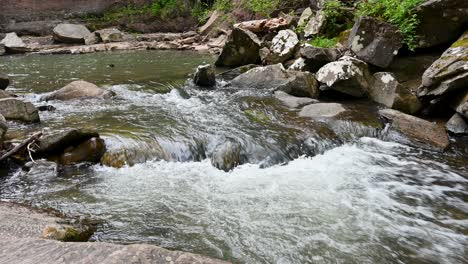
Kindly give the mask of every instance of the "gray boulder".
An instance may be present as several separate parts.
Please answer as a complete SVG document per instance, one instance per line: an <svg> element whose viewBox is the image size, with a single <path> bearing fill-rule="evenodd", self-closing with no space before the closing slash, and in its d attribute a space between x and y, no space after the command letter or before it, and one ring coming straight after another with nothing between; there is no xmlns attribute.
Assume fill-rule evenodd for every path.
<svg viewBox="0 0 468 264"><path fill-rule="evenodd" d="M316 118L330 118L335 117L342 113L346 111L346 109L341 104L337 103L316 103L314 104L308 105L302 108L303 109L299 112L299 116L303 117L307 117L315 119Z"/></svg>
<svg viewBox="0 0 468 264"><path fill-rule="evenodd" d="M214 67L212 65L208 64L206 65L202 65L198 66L197 70L194 77L194 83L199 86L207 87L211 87L215 85L216 85L216 80Z"/></svg>
<svg viewBox="0 0 468 264"><path fill-rule="evenodd" d="M69 100L87 98L109 98L115 95L115 93L104 89L100 88L94 84L85 81L79 80L80 81L75 81L58 90L47 95L42 97L42 100L46 101L53 100L60 100L64 101Z"/></svg>
<svg viewBox="0 0 468 264"><path fill-rule="evenodd" d="M118 42L122 42L124 39L124 34L119 30L115 28L107 28L109 29L104 29L96 31L95 33L100 39L104 43Z"/></svg>
<svg viewBox="0 0 468 264"><path fill-rule="evenodd" d="M420 22L416 36L418 36L417 45L420 48L426 48L435 46L453 41L461 34L468 21L468 1L464 0L428 0L419 5L416 9L416 14Z"/></svg>
<svg viewBox="0 0 468 264"><path fill-rule="evenodd" d="M0 90L5 90L8 86L10 83L10 81L8 75L4 73L0 72Z"/></svg>
<svg viewBox="0 0 468 264"><path fill-rule="evenodd" d="M270 65L263 67L258 67L250 70L245 73L240 75L233 80L232 79L231 85L238 88L251 89L258 89L274 91L280 90L297 96L304 96L314 98L318 97L319 92L317 88L317 83L313 74L306 72L292 71L288 71L280 64L276 64L274 65Z"/></svg>
<svg viewBox="0 0 468 264"><path fill-rule="evenodd" d="M9 120L13 120L26 122L30 123L39 122L40 120L39 113L36 107L32 103L28 102L24 102L18 99L14 98L4 98L0 100L0 113L5 119Z"/></svg>
<svg viewBox="0 0 468 264"><path fill-rule="evenodd" d="M215 64L217 66L240 66L248 64L256 64L260 60L259 51L261 46L261 42L255 34L245 29L235 27L230 34L226 43L222 51Z"/></svg>
<svg viewBox="0 0 468 264"><path fill-rule="evenodd" d="M326 15L324 11L322 10L318 10L320 11L316 12L315 16L312 16L309 21L306 25L304 29L304 36L307 38L315 36L320 34L321 32L322 34L325 29L326 23Z"/></svg>
<svg viewBox="0 0 468 264"><path fill-rule="evenodd" d="M348 39L348 46L356 55L356 57L370 64L383 68L387 68L391 63L393 59L398 53L399 50L402 46L403 36L397 27L388 23L382 21L376 18L368 17L360 17L354 25Z"/></svg>
<svg viewBox="0 0 468 264"><path fill-rule="evenodd" d="M406 113L413 114L419 111L422 105L416 95L415 95L406 87L399 83L395 76L391 73L385 72L380 72L374 74L373 82L369 90L370 96L374 101L389 107Z"/></svg>
<svg viewBox="0 0 468 264"><path fill-rule="evenodd" d="M226 81L230 81L237 77L238 76L254 68L259 67L259 65L253 64L250 64L242 66L229 70L228 70L217 75L218 78Z"/></svg>
<svg viewBox="0 0 468 264"><path fill-rule="evenodd" d="M241 164L242 160L241 153L241 145L234 140L230 139L225 142L220 144L216 147L214 152L211 158L211 164L218 169L223 170L227 172L233 169L237 166Z"/></svg>
<svg viewBox="0 0 468 264"><path fill-rule="evenodd" d="M99 138L99 134L94 130L74 129L70 129L63 131L54 133L42 136L38 142L39 148L37 152L39 156L55 156L64 152L71 147L75 147L93 138Z"/></svg>
<svg viewBox="0 0 468 264"><path fill-rule="evenodd" d="M273 38L272 43L270 47L270 51L265 57L262 61L266 64L271 64L282 63L291 58L294 54L299 43L298 37L294 31L287 29L289 30L282 30Z"/></svg>
<svg viewBox="0 0 468 264"><path fill-rule="evenodd" d="M446 127L447 131L448 131L455 134L468 134L468 124L467 122L461 114L455 113L449 121L447 122Z"/></svg>
<svg viewBox="0 0 468 264"><path fill-rule="evenodd" d="M402 143L433 150L444 151L449 145L449 139L444 127L435 123L427 121L417 117L405 114L396 110L390 109L379 110L379 114L386 119L390 121L391 125L390 132L397 132L406 137L394 136L393 139L401 142Z"/></svg>
<svg viewBox="0 0 468 264"><path fill-rule="evenodd" d="M315 103L318 103L319 101L315 99L303 97L299 97L293 96L282 91L277 91L274 93L274 97L280 101L283 104L289 108L295 109L307 105Z"/></svg>
<svg viewBox="0 0 468 264"><path fill-rule="evenodd" d="M468 118L468 88L467 90L461 93L457 93L452 99L452 103L451 104L453 109L458 113L462 115L466 118Z"/></svg>
<svg viewBox="0 0 468 264"><path fill-rule="evenodd" d="M7 51L12 52L24 52L26 49L26 45L20 37L18 37L16 33L13 32L11 33L6 34L5 38L0 42L0 44L3 44Z"/></svg>
<svg viewBox="0 0 468 264"><path fill-rule="evenodd" d="M314 13L310 7L307 7L302 13L298 21L298 26L301 27L305 27L310 19L314 14Z"/></svg>
<svg viewBox="0 0 468 264"><path fill-rule="evenodd" d="M101 41L100 37L95 33L97 32L94 32L90 34L85 37L84 40L85 45L92 45L97 44Z"/></svg>
<svg viewBox="0 0 468 264"><path fill-rule="evenodd" d="M304 44L300 49L300 55L304 60L304 69L311 72L315 72L317 71L326 64L338 60L342 56L342 52L338 49L334 48L323 48L315 47L309 44Z"/></svg>
<svg viewBox="0 0 468 264"><path fill-rule="evenodd" d="M348 56L344 56L337 61L329 63L324 66L316 73L316 77L319 82L323 84L320 88L322 90L334 90L344 94L356 97L366 97L368 94L370 83L372 79L372 76L366 63L360 60Z"/></svg>
<svg viewBox="0 0 468 264"><path fill-rule="evenodd" d="M83 25L77 24L58 24L53 30L53 36L55 41L65 43L71 43L84 44L85 42L85 37L86 37L92 33Z"/></svg>
<svg viewBox="0 0 468 264"><path fill-rule="evenodd" d="M449 93L466 90L468 83L468 30L452 46L443 53L441 57L430 66L424 73L422 77L422 85L418 91L418 96L428 99L445 95Z"/></svg>

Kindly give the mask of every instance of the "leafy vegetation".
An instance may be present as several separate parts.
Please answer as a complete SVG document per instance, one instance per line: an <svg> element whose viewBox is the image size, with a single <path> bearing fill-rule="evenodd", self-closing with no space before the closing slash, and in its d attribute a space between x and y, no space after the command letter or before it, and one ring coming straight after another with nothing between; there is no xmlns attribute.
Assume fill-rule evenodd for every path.
<svg viewBox="0 0 468 264"><path fill-rule="evenodd" d="M416 35L416 30L419 25L419 21L414 11L415 7L425 0L364 0L359 3L357 15L360 16L370 16L379 18L393 24L397 25L404 36L404 42L412 51L415 47Z"/></svg>
<svg viewBox="0 0 468 264"><path fill-rule="evenodd" d="M330 48L334 47L337 43L338 42L338 38L337 37L333 38L329 38L318 36L320 37L317 37L308 42L311 45L316 47L325 48Z"/></svg>

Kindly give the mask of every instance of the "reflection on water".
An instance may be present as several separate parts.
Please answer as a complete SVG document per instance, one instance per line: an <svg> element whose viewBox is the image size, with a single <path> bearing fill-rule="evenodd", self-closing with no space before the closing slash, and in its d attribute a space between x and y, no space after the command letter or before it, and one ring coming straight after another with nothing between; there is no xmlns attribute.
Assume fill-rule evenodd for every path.
<svg viewBox="0 0 468 264"><path fill-rule="evenodd" d="M93 238L102 241L114 241L124 243L145 242L212 256L242 263L466 263L468 242L468 180L465 151L443 154L423 151L369 137L380 137L380 129L370 125L357 125L353 122L315 123L297 117L293 111L285 109L269 97L250 91L240 91L221 86L215 91L199 90L189 85L183 88L188 95L183 96L177 89L161 94L160 89L168 84L181 84L199 63L212 62L213 58L179 52L139 52L69 56L33 56L0 58L0 63L12 76L14 89L37 103L37 94L54 90L77 77L108 86L118 94L117 99L62 102L51 102L58 110L41 113L42 123L39 128L11 124L14 130L53 130L68 127L92 127L102 132L110 150L124 150L139 164L118 169L101 166L70 168L57 171L46 169L27 174L16 170L0 179L0 198L27 202L56 208L67 213L91 215L108 221ZM228 173L214 169L207 158L219 144L228 138L240 142L249 162ZM261 170L258 164L266 164L271 166ZM107 68L106 64L116 64L114 69Z"/></svg>

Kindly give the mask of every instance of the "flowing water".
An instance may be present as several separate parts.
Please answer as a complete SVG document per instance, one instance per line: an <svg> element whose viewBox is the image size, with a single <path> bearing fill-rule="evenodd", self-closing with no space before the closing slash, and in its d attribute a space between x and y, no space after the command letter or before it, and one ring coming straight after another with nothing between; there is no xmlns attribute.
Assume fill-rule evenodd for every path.
<svg viewBox="0 0 468 264"><path fill-rule="evenodd" d="M73 127L95 128L101 133L113 155L107 158L133 165L116 168L99 165L59 169L46 168L29 173L14 169L0 178L0 199L19 201L57 209L73 215L86 215L105 220L93 239L121 243L150 243L173 249L189 251L241 263L466 263L468 259L468 150L460 148L444 154L421 150L386 141L385 131L375 119L363 117L360 123L352 121L318 122L297 117L294 111L286 109L268 95L248 90L239 90L220 83L215 91L198 89L184 82L197 65L213 61L213 57L181 52L152 52L105 53L75 56L29 56L0 58L0 69L9 73L13 83L11 90L42 106L40 94L55 90L75 79L83 79L111 89L117 93L117 98L106 100L85 100L66 102L47 102L57 108L53 112L41 112L42 124L29 126L10 123L12 136L38 130L51 131ZM240 144L244 164L229 172L218 170L211 165L210 159L217 147L228 140ZM354 108L371 112L376 110L356 101Z"/></svg>

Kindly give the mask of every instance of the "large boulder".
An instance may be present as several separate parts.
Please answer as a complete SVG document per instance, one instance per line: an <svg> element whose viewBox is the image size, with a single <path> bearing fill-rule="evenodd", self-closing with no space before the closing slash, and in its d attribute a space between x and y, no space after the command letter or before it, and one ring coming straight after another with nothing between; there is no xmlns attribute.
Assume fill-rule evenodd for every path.
<svg viewBox="0 0 468 264"><path fill-rule="evenodd" d="M316 36L323 32L325 29L327 18L324 10L318 10L320 11L316 12L315 16L312 16L309 21L306 25L304 29L304 36L307 38Z"/></svg>
<svg viewBox="0 0 468 264"><path fill-rule="evenodd" d="M274 65L270 65L263 67L257 67L250 70L245 73L240 75L233 80L232 79L231 85L238 88L251 89L257 89L273 91L283 91L298 96L302 96L314 98L318 97L319 92L317 87L317 83L313 74L308 72L290 71L285 70L282 64L276 64Z"/></svg>
<svg viewBox="0 0 468 264"><path fill-rule="evenodd" d="M202 65L198 66L197 70L194 76L194 83L199 86L207 87L211 87L215 85L216 83L215 71L212 65L208 64L206 65Z"/></svg>
<svg viewBox="0 0 468 264"><path fill-rule="evenodd" d="M39 113L36 107L32 103L28 102L24 102L16 98L4 98L0 100L0 114L4 116L8 120L13 120L26 122L31 123L40 121Z"/></svg>
<svg viewBox="0 0 468 264"><path fill-rule="evenodd" d="M366 63L353 57L344 56L337 61L329 63L324 66L316 73L316 79L324 85L319 86L321 90L332 90L355 97L366 97L368 94L370 83L372 79L372 76Z"/></svg>
<svg viewBox="0 0 468 264"><path fill-rule="evenodd" d="M348 46L356 55L356 57L370 64L383 68L388 67L402 46L403 36L397 27L388 23L382 21L376 18L368 17L360 17L354 25L348 39Z"/></svg>
<svg viewBox="0 0 468 264"><path fill-rule="evenodd" d="M124 34L119 30L115 28L107 28L109 29L104 29L96 31L95 33L100 39L104 43L116 42L120 42L124 41Z"/></svg>
<svg viewBox="0 0 468 264"><path fill-rule="evenodd" d="M453 41L461 34L468 21L468 1L464 0L426 0L416 8L416 12L417 16L420 21L416 35L418 37L417 42L417 46L420 48L426 48L435 46Z"/></svg>
<svg viewBox="0 0 468 264"><path fill-rule="evenodd" d="M1 44L6 48L6 50L13 53L18 52L23 52L27 49L26 45L20 37L18 37L16 33L12 32L7 34L6 35L0 43Z"/></svg>
<svg viewBox="0 0 468 264"><path fill-rule="evenodd" d="M370 96L374 101L389 107L406 113L413 114L419 111L422 105L417 96L412 93L409 89L398 82L398 81L392 73L384 72L380 72L374 74L373 82L369 90Z"/></svg>
<svg viewBox="0 0 468 264"><path fill-rule="evenodd" d="M447 131L448 131L454 134L468 134L468 123L463 116L457 113L456 112L448 122L447 121L446 127Z"/></svg>
<svg viewBox="0 0 468 264"><path fill-rule="evenodd" d="M77 24L58 24L53 30L53 36L55 41L65 43L73 43L84 44L85 42L85 37L86 37L92 33L83 25Z"/></svg>
<svg viewBox="0 0 468 264"><path fill-rule="evenodd" d="M312 72L316 72L327 63L334 62L342 56L342 52L338 49L334 48L325 48L315 47L309 44L306 44L300 47L300 56L302 57L297 60L302 58L303 62L303 66L298 65L290 67L293 69L306 70Z"/></svg>
<svg viewBox="0 0 468 264"><path fill-rule="evenodd" d="M444 151L449 145L449 139L444 127L435 123L427 121L417 117L413 116L391 109L379 110L379 114L386 119L390 121L391 125L390 132L395 131L406 137L396 136L392 139L398 140L402 143L433 150Z"/></svg>
<svg viewBox="0 0 468 264"><path fill-rule="evenodd" d="M64 131L54 133L41 137L38 142L39 147L35 155L38 157L45 158L56 161L63 165L76 164L74 163L87 162L98 163L106 151L106 147L104 142L96 131L80 129L69 129Z"/></svg>
<svg viewBox="0 0 468 264"><path fill-rule="evenodd" d="M211 160L211 164L218 169L223 170L227 172L233 169L242 163L241 146L239 143L234 140L230 139L225 142L218 145L212 155Z"/></svg>
<svg viewBox="0 0 468 264"><path fill-rule="evenodd" d="M85 98L107 98L111 97L116 94L110 91L100 88L94 84L85 81L79 80L81 81L75 81L58 90L47 95L41 98L45 101L54 100L60 100L64 101L69 100Z"/></svg>
<svg viewBox="0 0 468 264"><path fill-rule="evenodd" d="M259 51L261 47L261 42L257 36L250 31L243 29L237 27L233 29L222 51L215 64L217 66L240 66L248 64L256 64L260 60Z"/></svg>
<svg viewBox="0 0 468 264"><path fill-rule="evenodd" d="M299 39L295 32L289 30L282 30L273 38L269 53L263 61L266 64L271 64L282 63L291 58L294 54L299 43Z"/></svg>
<svg viewBox="0 0 468 264"><path fill-rule="evenodd" d="M0 72L0 90L5 90L8 86L10 83L10 81L8 75L4 73Z"/></svg>
<svg viewBox="0 0 468 264"><path fill-rule="evenodd" d="M468 31L466 31L452 46L443 53L441 57L430 66L424 73L422 77L422 85L419 89L418 96L428 99L445 95L449 93L466 90L468 85Z"/></svg>

